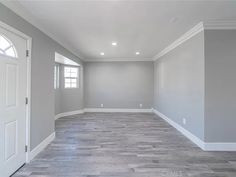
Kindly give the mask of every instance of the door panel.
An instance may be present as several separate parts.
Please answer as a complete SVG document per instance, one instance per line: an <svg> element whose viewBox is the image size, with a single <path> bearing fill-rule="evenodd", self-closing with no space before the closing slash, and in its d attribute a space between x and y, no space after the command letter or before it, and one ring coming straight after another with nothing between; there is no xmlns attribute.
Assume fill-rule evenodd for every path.
<svg viewBox="0 0 236 177"><path fill-rule="evenodd" d="M5 160L8 160L18 153L16 152L17 148L17 121L13 121L13 122L6 123L5 126Z"/></svg>
<svg viewBox="0 0 236 177"><path fill-rule="evenodd" d="M12 107L16 106L17 98L17 84L18 86L17 80L18 80L17 76L18 74L17 69L17 65L13 64L6 64L6 106L8 107Z"/></svg>
<svg viewBox="0 0 236 177"><path fill-rule="evenodd" d="M26 57L27 41L23 38L7 30L0 27L0 47L4 41L4 46L9 46L4 54L4 49L1 50L0 59L0 177L8 177L13 173L26 162L26 155L25 151L26 139L26 110L25 99L27 92L27 66ZM11 48L11 52L9 55L9 48Z"/></svg>

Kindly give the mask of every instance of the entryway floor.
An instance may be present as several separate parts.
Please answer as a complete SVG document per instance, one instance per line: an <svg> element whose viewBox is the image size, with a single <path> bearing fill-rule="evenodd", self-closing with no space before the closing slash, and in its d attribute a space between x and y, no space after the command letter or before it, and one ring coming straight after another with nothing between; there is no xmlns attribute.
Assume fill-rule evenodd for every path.
<svg viewBox="0 0 236 177"><path fill-rule="evenodd" d="M26 165L17 172L14 177L115 177L236 177L236 152L204 152L162 119L151 113L87 113L83 114L61 118L56 121L56 137L54 141L30 163Z"/></svg>

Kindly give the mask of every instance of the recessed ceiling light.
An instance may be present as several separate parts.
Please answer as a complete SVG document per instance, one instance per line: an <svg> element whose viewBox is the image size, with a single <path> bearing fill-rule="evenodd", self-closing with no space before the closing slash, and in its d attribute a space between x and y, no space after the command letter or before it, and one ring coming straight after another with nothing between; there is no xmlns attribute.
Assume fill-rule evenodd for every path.
<svg viewBox="0 0 236 177"><path fill-rule="evenodd" d="M102 55L102 56L106 54L103 52L101 52L100 55Z"/></svg>
<svg viewBox="0 0 236 177"><path fill-rule="evenodd" d="M112 42L113 47L114 46L117 46L117 42Z"/></svg>
<svg viewBox="0 0 236 177"><path fill-rule="evenodd" d="M139 52L134 53L137 55L138 55L141 53Z"/></svg>

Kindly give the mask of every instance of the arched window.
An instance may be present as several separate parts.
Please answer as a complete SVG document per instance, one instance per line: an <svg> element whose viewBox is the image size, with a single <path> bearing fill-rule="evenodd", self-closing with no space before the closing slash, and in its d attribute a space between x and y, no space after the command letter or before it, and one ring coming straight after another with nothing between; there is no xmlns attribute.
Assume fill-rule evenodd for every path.
<svg viewBox="0 0 236 177"><path fill-rule="evenodd" d="M15 48L11 41L4 36L0 34L0 54L1 54L12 57L17 58L17 53Z"/></svg>

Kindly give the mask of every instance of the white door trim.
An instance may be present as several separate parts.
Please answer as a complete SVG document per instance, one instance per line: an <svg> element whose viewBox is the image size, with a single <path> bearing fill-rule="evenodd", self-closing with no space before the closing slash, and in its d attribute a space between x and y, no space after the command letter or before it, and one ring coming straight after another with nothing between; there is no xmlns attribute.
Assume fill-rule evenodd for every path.
<svg viewBox="0 0 236 177"><path fill-rule="evenodd" d="M30 128L31 110L31 52L32 42L32 38L28 36L22 32L16 29L1 21L0 22L0 27L9 31L16 34L16 35L20 36L26 40L27 42L27 49L29 52L27 57L27 93L28 103L26 106L26 145L28 150L26 153L26 162L27 164L30 160Z"/></svg>

